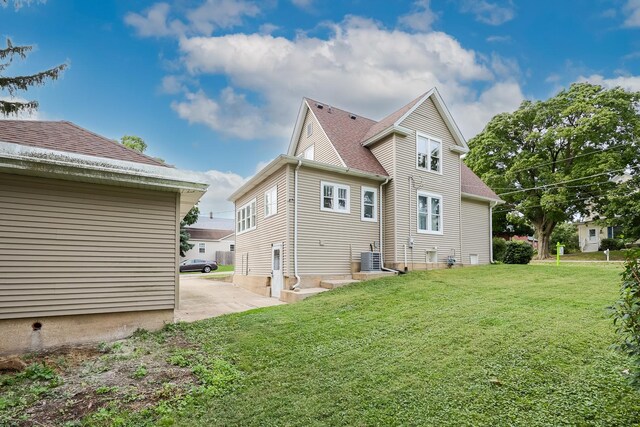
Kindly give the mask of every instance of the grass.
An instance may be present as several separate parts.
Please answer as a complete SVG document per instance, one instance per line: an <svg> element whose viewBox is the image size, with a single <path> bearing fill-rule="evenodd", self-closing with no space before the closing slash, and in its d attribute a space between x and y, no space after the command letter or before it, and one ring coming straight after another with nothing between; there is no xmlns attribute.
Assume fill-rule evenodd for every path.
<svg viewBox="0 0 640 427"><path fill-rule="evenodd" d="M234 265L220 265L217 267L219 268L214 271L211 272L213 273L226 272L234 272ZM194 271L190 272L183 272L179 273L182 275L195 274L202 274L202 272L197 272Z"/></svg>
<svg viewBox="0 0 640 427"><path fill-rule="evenodd" d="M561 260L584 261L606 261L606 255L601 251L597 252L579 252L565 255L561 255ZM624 261L625 259L626 250L618 250L614 251L610 251L610 261ZM555 255L551 257L555 260Z"/></svg>
<svg viewBox="0 0 640 427"><path fill-rule="evenodd" d="M158 333L138 334L128 346L144 347L144 341L181 343L174 348L162 347L170 364L191 370L198 384L185 394L177 394L159 384L158 398L144 409L128 410L118 400L83 419L88 425L289 425L293 426L340 425L536 426L561 425L618 426L640 424L640 393L628 387L624 372L629 362L608 348L615 340L612 322L605 309L617 298L620 265L571 265L556 267L552 265L504 265L423 272L365 282L324 293L297 304L264 308L188 324L171 325Z"/></svg>

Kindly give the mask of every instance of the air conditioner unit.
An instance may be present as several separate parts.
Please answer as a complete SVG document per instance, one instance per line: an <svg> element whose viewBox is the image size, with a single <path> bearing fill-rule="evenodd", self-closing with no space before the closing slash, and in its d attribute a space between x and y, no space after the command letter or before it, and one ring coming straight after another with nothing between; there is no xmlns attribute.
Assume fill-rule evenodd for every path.
<svg viewBox="0 0 640 427"><path fill-rule="evenodd" d="M361 252L361 271L381 271L381 258L379 252Z"/></svg>

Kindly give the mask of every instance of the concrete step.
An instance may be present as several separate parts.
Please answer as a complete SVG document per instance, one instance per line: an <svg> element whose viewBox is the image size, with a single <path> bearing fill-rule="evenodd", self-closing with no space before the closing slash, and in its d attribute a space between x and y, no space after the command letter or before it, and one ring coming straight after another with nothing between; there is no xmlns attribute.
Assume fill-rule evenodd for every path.
<svg viewBox="0 0 640 427"><path fill-rule="evenodd" d="M353 279L358 281L369 280L378 278L394 276L397 275L397 272L377 271L371 272L361 272L352 274Z"/></svg>
<svg viewBox="0 0 640 427"><path fill-rule="evenodd" d="M330 289L319 287L314 287L312 288L307 288L296 290L282 290L280 296L280 301L288 303L293 303L301 301L311 296L316 295L322 292L328 291Z"/></svg>
<svg viewBox="0 0 640 427"><path fill-rule="evenodd" d="M333 289L344 286L354 283L358 283L360 281L358 280L352 280L346 279L348 280L324 280L320 282L320 287L328 289Z"/></svg>

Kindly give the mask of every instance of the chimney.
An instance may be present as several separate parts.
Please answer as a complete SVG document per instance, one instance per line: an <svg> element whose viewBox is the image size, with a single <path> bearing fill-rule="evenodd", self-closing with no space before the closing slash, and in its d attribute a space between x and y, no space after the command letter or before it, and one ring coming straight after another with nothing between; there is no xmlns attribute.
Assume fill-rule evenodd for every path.
<svg viewBox="0 0 640 427"><path fill-rule="evenodd" d="M213 213L214 212L210 211L210 216L209 214L211 220L212 218L213 220Z"/></svg>

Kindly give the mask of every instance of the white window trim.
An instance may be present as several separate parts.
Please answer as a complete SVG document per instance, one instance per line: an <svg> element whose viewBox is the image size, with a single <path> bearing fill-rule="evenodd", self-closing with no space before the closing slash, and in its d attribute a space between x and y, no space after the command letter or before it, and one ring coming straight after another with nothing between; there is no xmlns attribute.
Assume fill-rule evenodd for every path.
<svg viewBox="0 0 640 427"><path fill-rule="evenodd" d="M444 161L443 156L444 149L443 148L443 143L441 139L429 135L418 131L416 131L415 150L415 164L417 170L431 173L441 175L443 174L443 166ZM434 171L427 168L423 168L418 166L418 153L419 155L418 146L418 141L419 137L427 138L428 140L432 140L440 144L440 164L439 171ZM427 151L427 159L426 164L429 165L431 164L431 155L430 144L428 144Z"/></svg>
<svg viewBox="0 0 640 427"><path fill-rule="evenodd" d="M206 243L204 242L199 242L198 245L198 251L199 255L201 253L206 254ZM201 249L203 249L205 250L201 252Z"/></svg>
<svg viewBox="0 0 640 427"><path fill-rule="evenodd" d="M320 181L320 210L322 211L338 213L343 214L350 214L350 186L326 181ZM334 208L330 209L324 207L324 187L325 185L334 187L333 196L333 204ZM346 200L346 210L341 210L337 209L338 203L338 189L346 189L347 193Z"/></svg>
<svg viewBox="0 0 640 427"><path fill-rule="evenodd" d="M378 201L378 193L377 188L362 186L361 189L361 221L372 222L377 222L378 213L377 215L379 202ZM374 193L373 216L373 218L365 218L364 213L365 209L364 199L364 195L365 191L371 191Z"/></svg>
<svg viewBox="0 0 640 427"><path fill-rule="evenodd" d="M313 135L313 122L309 122L306 127L306 136L309 137Z"/></svg>
<svg viewBox="0 0 640 427"><path fill-rule="evenodd" d="M236 227L237 235L240 235L256 229L257 223L257 213L256 215L257 205L256 198L253 199L242 206L236 211L236 218L235 216L236 223ZM248 228L244 230L240 231L237 231L238 225L237 227L238 221L238 212L242 212L246 208L251 206L251 204L254 204L254 224ZM251 209L249 209L250 214L251 213ZM251 220L250 223L251 225Z"/></svg>
<svg viewBox="0 0 640 427"><path fill-rule="evenodd" d="M264 197L264 218L268 218L273 216L277 214L277 206L278 202L277 191L277 185L276 185L271 188L265 192ZM270 194L274 195L273 196L273 202L269 205L267 203L267 196ZM268 206L273 207L273 211L268 214L267 213L267 208Z"/></svg>
<svg viewBox="0 0 640 427"><path fill-rule="evenodd" d="M439 194L425 192L423 191L417 191L416 196L416 225L417 233L424 234L443 235L444 223L444 203L443 196ZM419 196L428 197L428 201L427 206L428 206L427 221L427 227L430 228L431 224L430 218L431 216L431 198L436 198L440 200L440 231L424 230L419 229L419 217L420 213L419 208Z"/></svg>

